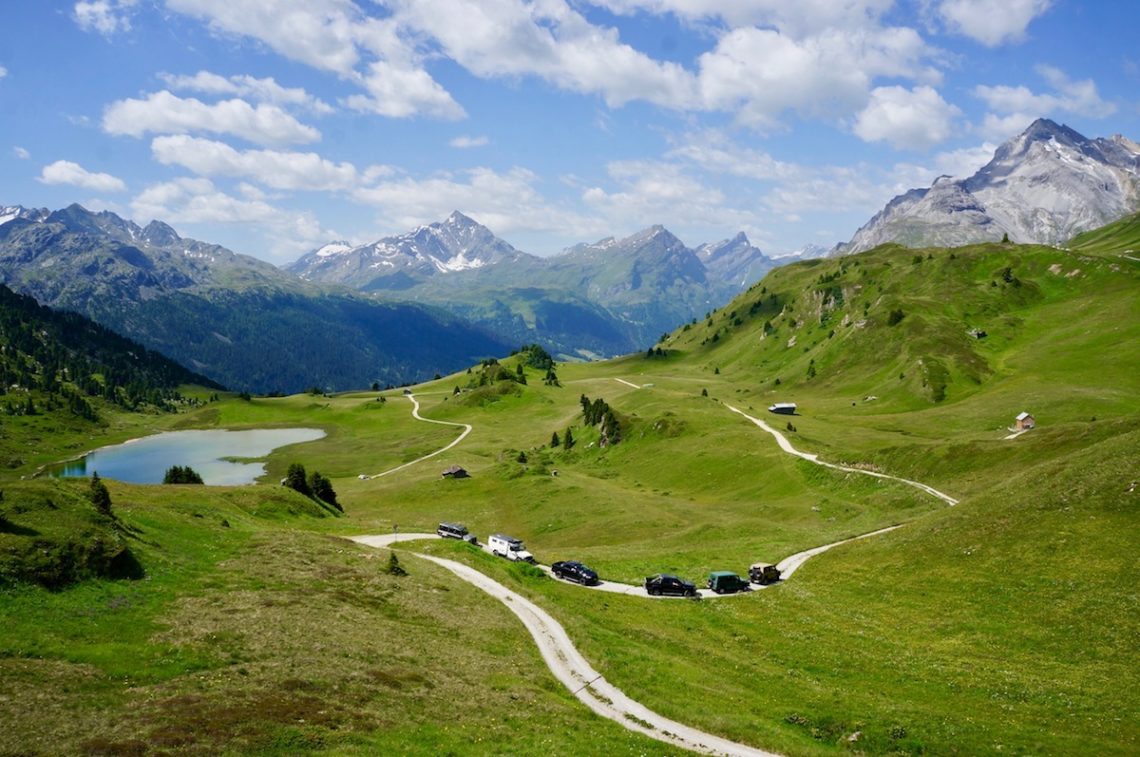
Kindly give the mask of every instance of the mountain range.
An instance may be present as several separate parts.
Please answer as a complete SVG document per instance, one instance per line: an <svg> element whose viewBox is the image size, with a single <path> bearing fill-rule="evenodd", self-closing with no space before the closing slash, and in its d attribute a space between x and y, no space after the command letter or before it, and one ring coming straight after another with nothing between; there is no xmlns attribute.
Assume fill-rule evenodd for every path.
<svg viewBox="0 0 1140 757"><path fill-rule="evenodd" d="M606 238L594 243L577 245L545 259L517 250L476 221L456 211L443 222L422 226L408 233L357 246L334 242L306 255L285 269L308 281L341 284L363 290L436 305L489 328L508 339L520 342L541 341L562 357L589 357L627 353L654 343L660 334L721 305L776 265L742 233L733 238L691 249L662 226L654 226L622 239Z"/></svg>
<svg viewBox="0 0 1140 757"><path fill-rule="evenodd" d="M1001 239L1007 235L1012 242L1058 245L1079 233L1101 226L1140 209L1140 145L1122 136L1089 139L1070 128L1046 119L1038 119L1022 133L998 147L992 160L969 178L939 177L931 187L914 189L894 198L845 244L836 247L835 254L860 252L888 242L914 247L953 246Z"/></svg>
<svg viewBox="0 0 1140 757"><path fill-rule="evenodd" d="M412 381L437 371L446 372L510 349L510 344L439 309L412 303L383 302L344 288L314 286L253 257L237 254L220 246L181 237L169 226L155 220L143 228L110 212L93 213L77 205L56 211L4 207L0 212L0 282L48 306L78 312L229 387L260 392L295 391L312 386L335 389Z"/></svg>

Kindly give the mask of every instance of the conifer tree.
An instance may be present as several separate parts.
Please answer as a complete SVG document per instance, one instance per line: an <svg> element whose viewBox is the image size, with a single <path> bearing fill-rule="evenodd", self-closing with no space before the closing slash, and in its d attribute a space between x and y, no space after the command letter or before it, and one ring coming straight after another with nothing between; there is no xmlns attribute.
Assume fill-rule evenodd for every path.
<svg viewBox="0 0 1140 757"><path fill-rule="evenodd" d="M112 516L112 503L109 491L96 472L93 472L89 492L89 496L94 507L101 514L110 517Z"/></svg>

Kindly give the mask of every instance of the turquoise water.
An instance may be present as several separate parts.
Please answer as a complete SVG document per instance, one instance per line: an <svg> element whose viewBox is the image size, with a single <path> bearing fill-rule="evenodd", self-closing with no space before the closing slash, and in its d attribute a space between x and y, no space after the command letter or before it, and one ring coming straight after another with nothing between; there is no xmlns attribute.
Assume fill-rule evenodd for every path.
<svg viewBox="0 0 1140 757"><path fill-rule="evenodd" d="M66 477L85 477L96 471L102 477L126 482L147 484L161 483L166 471L174 465L189 466L199 473L206 485L235 485L250 484L265 473L264 463L254 462L233 462L222 458L263 458L276 449L284 446L317 440L325 436L325 431L309 428L286 429L218 430L189 430L163 433L96 450L79 459L57 465L48 471L50 475Z"/></svg>

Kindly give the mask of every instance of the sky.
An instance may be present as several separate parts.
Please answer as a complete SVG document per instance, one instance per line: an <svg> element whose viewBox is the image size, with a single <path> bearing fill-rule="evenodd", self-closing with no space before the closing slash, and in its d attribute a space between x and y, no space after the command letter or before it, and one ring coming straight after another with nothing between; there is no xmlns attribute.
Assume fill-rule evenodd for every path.
<svg viewBox="0 0 1140 757"><path fill-rule="evenodd" d="M145 223L162 219L181 233L282 265L334 239L363 244L463 211L521 250L547 256L571 246L662 224L691 246L744 233L770 255L846 240L893 196L943 175L968 176L990 159L996 146L1044 116L1092 137L1120 133L1140 142L1140 51L1134 43L1140 8L1133 0L197 0L8 0L0 51L0 205L60 208L75 202Z"/></svg>

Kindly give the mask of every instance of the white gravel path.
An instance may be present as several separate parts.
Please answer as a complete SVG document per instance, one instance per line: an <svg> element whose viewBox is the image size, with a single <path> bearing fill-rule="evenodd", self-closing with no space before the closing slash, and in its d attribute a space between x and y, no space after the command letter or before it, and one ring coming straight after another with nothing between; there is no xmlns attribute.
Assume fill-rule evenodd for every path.
<svg viewBox="0 0 1140 757"><path fill-rule="evenodd" d="M952 506L957 505L958 500L934 488L916 481L881 473L826 462L818 459L818 455L797 450L784 435L761 419L749 415L731 405L725 404L727 408L733 412L741 415L765 431L774 436L780 448L789 454L796 456L825 467L879 478L897 481L914 487L924 491Z"/></svg>
<svg viewBox="0 0 1140 757"><path fill-rule="evenodd" d="M428 423L464 428L463 432L455 439L445 446L428 454L370 477L372 479L380 478L407 468L418 463L436 456L452 448L464 440L473 429L471 424L456 423L424 418L419 413L419 404L414 394L407 394L406 396L413 404L412 416L416 419Z"/></svg>

